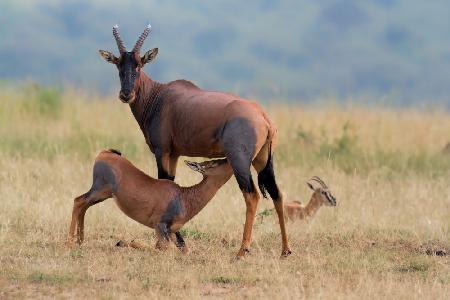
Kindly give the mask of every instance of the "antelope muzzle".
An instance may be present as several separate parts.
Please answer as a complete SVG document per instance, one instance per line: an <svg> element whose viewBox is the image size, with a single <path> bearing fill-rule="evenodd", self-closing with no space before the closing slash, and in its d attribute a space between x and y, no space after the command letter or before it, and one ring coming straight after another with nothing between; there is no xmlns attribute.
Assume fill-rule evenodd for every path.
<svg viewBox="0 0 450 300"><path fill-rule="evenodd" d="M135 93L132 89L131 91L125 90L121 90L119 94L119 99L124 103L132 103L135 99Z"/></svg>

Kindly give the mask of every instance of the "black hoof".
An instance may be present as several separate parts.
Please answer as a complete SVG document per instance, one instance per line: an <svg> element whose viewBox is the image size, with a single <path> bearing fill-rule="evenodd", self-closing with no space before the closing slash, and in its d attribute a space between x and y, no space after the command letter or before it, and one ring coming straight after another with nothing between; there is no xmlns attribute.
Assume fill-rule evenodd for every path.
<svg viewBox="0 0 450 300"><path fill-rule="evenodd" d="M285 250L283 250L281 256L281 258L285 258L292 254L291 250L289 249Z"/></svg>
<svg viewBox="0 0 450 300"><path fill-rule="evenodd" d="M250 254L250 250L247 248L241 249L243 248L241 248L238 253L236 257L235 256L235 260L238 260L243 259Z"/></svg>

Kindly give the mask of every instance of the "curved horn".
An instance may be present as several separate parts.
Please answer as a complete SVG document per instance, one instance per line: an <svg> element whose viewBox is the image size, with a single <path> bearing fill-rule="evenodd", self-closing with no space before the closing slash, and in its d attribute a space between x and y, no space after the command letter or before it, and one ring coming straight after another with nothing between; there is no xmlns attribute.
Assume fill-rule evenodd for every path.
<svg viewBox="0 0 450 300"><path fill-rule="evenodd" d="M121 55L126 52L126 49L124 43L119 34L118 29L119 26L117 24L113 26L113 34L115 38L119 51Z"/></svg>
<svg viewBox="0 0 450 300"><path fill-rule="evenodd" d="M328 187L324 182L324 181L317 176L313 176L310 180L313 180L319 183L323 188L328 189Z"/></svg>
<svg viewBox="0 0 450 300"><path fill-rule="evenodd" d="M135 54L139 54L140 53L140 49L142 46L144 42L144 41L150 32L151 30L151 26L149 23L143 32L138 39L133 49L133 51Z"/></svg>

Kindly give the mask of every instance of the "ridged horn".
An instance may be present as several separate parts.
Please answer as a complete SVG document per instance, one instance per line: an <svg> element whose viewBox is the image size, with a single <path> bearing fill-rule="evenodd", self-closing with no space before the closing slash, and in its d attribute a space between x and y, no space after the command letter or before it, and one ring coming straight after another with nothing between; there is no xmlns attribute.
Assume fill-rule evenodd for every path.
<svg viewBox="0 0 450 300"><path fill-rule="evenodd" d="M119 51L121 55L126 52L126 49L123 40L122 40L118 31L119 26L117 24L113 26L113 35L115 38Z"/></svg>
<svg viewBox="0 0 450 300"><path fill-rule="evenodd" d="M151 30L151 26L149 23L143 32L138 39L133 49L133 51L135 54L139 54L140 52L140 50L145 40L149 34Z"/></svg>

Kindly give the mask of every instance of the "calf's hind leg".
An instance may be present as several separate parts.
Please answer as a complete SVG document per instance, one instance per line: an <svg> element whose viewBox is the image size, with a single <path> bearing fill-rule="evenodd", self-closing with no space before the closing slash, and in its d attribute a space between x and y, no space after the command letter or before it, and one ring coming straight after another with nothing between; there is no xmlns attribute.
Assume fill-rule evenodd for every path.
<svg viewBox="0 0 450 300"><path fill-rule="evenodd" d="M69 247L73 246L75 237L75 231L77 227L78 222L81 211L86 204L86 199L85 201L86 194L84 194L80 196L75 198L73 207L71 223L70 225L68 237L67 244Z"/></svg>
<svg viewBox="0 0 450 300"><path fill-rule="evenodd" d="M80 245L84 238L84 217L86 212L89 207L99 203L111 197L116 187L116 178L110 166L104 162L98 161L94 164L93 173L93 182L90 190L86 193L74 199L74 203L72 215L72 219L69 231L68 244L69 246L73 245L73 241L75 236L75 228L77 231L77 240Z"/></svg>
<svg viewBox="0 0 450 300"><path fill-rule="evenodd" d="M99 191L92 191L92 189L88 192L74 199L74 203L73 207L72 216L67 243L68 246L73 246L74 242L75 234L75 229L76 231L77 243L80 244L84 241L84 219L86 212L88 208L101 202L111 197L112 195L110 186L105 186Z"/></svg>

